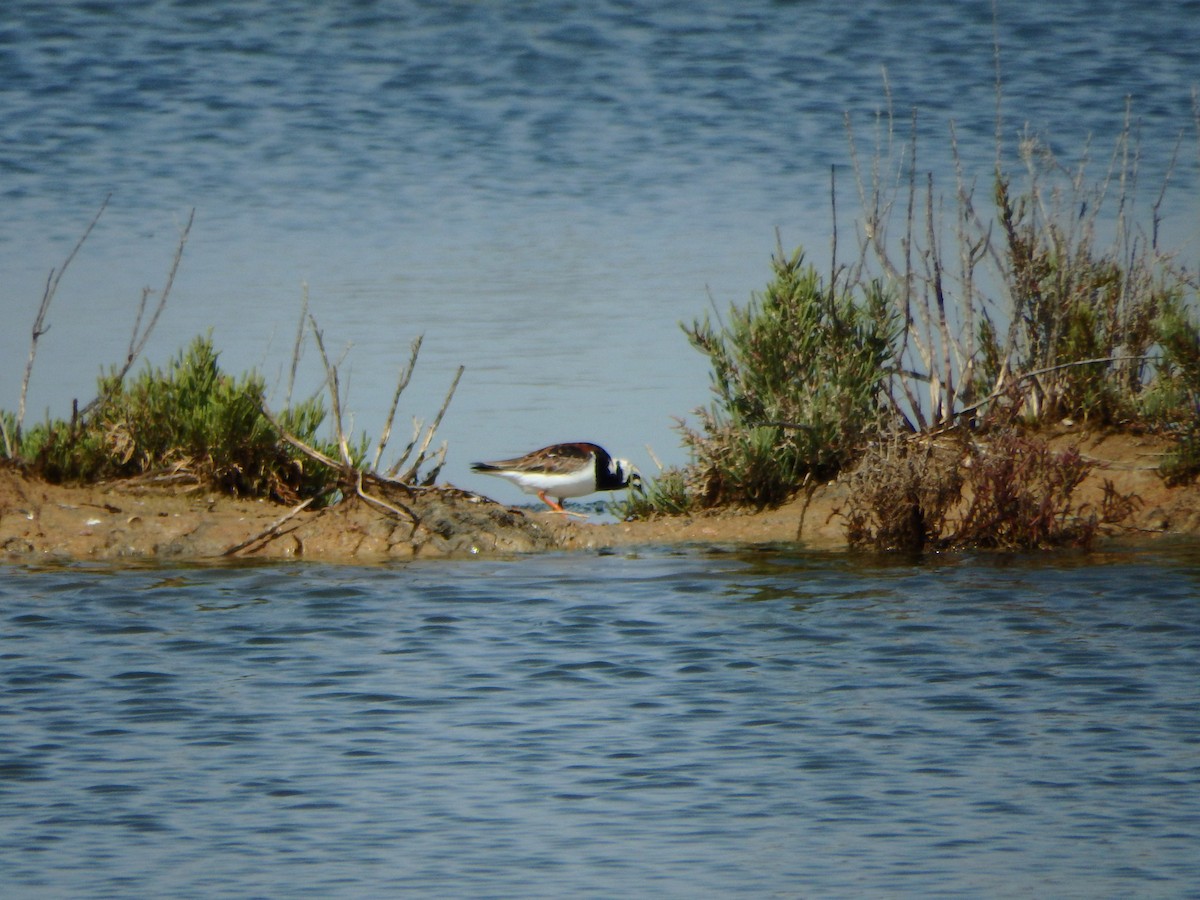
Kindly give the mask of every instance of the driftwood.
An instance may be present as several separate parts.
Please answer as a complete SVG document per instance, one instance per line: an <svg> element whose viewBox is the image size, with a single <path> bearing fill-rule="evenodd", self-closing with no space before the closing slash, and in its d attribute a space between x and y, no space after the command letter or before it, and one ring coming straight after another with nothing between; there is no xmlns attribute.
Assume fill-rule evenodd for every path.
<svg viewBox="0 0 1200 900"><path fill-rule="evenodd" d="M315 501L316 497L310 497L296 506L266 529L243 541L226 549L221 555L226 557L235 556L243 550L261 541L265 542L278 536L279 529Z"/></svg>
<svg viewBox="0 0 1200 900"><path fill-rule="evenodd" d="M371 473L365 473L348 462L344 464L337 461L306 443L286 429L278 419L264 404L261 408L264 415L273 425L285 441L309 457L339 473L339 485L344 493L351 492L364 501L397 517L407 517L413 524L414 530L420 523L420 519L414 511L403 504L394 505L367 493L364 489L364 480L378 484L394 485L410 492L412 488L408 485L378 476Z"/></svg>

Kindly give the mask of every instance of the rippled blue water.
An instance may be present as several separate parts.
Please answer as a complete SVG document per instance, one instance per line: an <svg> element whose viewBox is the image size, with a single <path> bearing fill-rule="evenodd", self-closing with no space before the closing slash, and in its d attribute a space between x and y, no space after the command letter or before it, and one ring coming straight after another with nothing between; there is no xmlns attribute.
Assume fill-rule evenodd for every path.
<svg viewBox="0 0 1200 900"><path fill-rule="evenodd" d="M628 556L582 554L363 569L293 566L145 569L5 569L0 589L0 876L9 897L393 896L1012 896L1187 896L1200 884L1200 560L1194 550L1040 559L961 557L913 565L772 550L753 552L658 551Z"/></svg>
<svg viewBox="0 0 1200 900"><path fill-rule="evenodd" d="M1186 552L1040 561L966 558L913 566L775 551L755 553L656 552L375 568L7 568L0 572L0 885L17 897L397 896L1182 896L1200 882L1197 557ZM1001 47L1003 139L1009 149L1026 124L1074 162L1091 134L1097 175L1106 166L1128 102L1141 136L1142 183L1156 193L1181 132L1192 127L1191 92L1200 76L1200 3L1013 2L955 2L689 2L355 3L6 0L0 21L0 409L15 406L37 300L106 193L113 201L61 284L30 386L31 417L66 415L102 366L122 358L143 286L160 286L184 218L194 206L197 220L149 357L157 363L209 327L229 369L259 366L280 398L304 282L331 347L354 342L342 369L356 428L377 433L411 338L426 333L424 358L399 414L429 417L459 363L468 370L444 423L450 481L515 500L466 466L559 439L596 439L653 472L645 443L669 464L683 455L669 423L706 400L707 371L676 325L764 286L776 233L822 262L830 249L830 166L836 166L844 248L854 207L844 122L868 145L888 95L903 122L917 108L921 165L949 178L951 120L966 174L986 184L996 148L994 37ZM1164 210L1173 244L1195 238L1195 144L1186 138Z"/></svg>
<svg viewBox="0 0 1200 900"><path fill-rule="evenodd" d="M1200 4L1193 0L1149 0L1131 8L1114 0L862 0L853 4L525 0L521 2L172 2L168 0L5 0L0 18L0 407L15 407L33 318L49 270L60 265L106 193L113 202L61 285L30 389L31 417L69 414L71 397L87 400L100 367L123 358L141 289L161 285L187 210L198 212L174 293L148 354L158 362L210 327L229 369L262 368L281 400L304 281L331 348L354 342L343 371L357 428L379 433L397 372L415 335L426 333L424 362L400 412L429 418L460 362L468 371L441 430L451 449L445 475L465 488L496 490L468 469L471 459L506 457L550 441L593 439L653 472L646 443L668 464L683 457L670 423L707 400L707 370L676 327L718 305L743 301L766 284L778 226L785 247L803 244L824 268L831 244L830 168L838 166L842 250L850 247L855 201L845 134L846 115L868 156L877 112L891 100L900 121L898 143L906 144L910 110L918 112L919 160L952 192L949 123L954 122L965 175L986 187L996 152L995 40L1003 78L1001 135L1013 167L1015 142L1027 124L1073 164L1092 136L1093 174L1102 178L1129 106L1141 139L1142 223L1183 132L1180 162L1164 207L1166 245L1196 247L1197 178L1191 92L1200 80ZM310 355L305 390L321 376Z"/></svg>

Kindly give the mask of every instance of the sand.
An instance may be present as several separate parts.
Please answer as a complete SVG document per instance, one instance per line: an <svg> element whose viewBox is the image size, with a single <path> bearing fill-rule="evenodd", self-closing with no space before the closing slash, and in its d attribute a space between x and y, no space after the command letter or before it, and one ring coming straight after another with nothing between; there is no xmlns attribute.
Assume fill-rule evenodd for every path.
<svg viewBox="0 0 1200 900"><path fill-rule="evenodd" d="M411 491L379 487L319 511L218 495L184 484L149 479L74 486L52 485L28 476L14 464L0 464L0 560L25 563L87 560L183 562L253 559L297 559L341 563L688 544L790 544L827 551L847 548L844 516L848 489L844 482L815 485L780 507L764 511L729 509L698 515L629 522L596 522L502 504L449 486ZM1158 462L1171 444L1163 437L1114 433L1095 434L1080 428L1065 428L1048 437L1053 447L1075 446L1095 467L1077 493L1079 503L1098 503L1106 482L1137 499L1130 518L1105 532L1105 541L1150 542L1169 537L1200 538L1200 484L1168 488L1157 473Z"/></svg>

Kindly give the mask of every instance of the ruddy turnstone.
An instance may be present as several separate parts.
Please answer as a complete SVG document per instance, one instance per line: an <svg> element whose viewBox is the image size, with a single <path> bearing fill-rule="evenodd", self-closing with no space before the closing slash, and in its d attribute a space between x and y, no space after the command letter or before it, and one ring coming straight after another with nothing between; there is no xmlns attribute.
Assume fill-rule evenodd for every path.
<svg viewBox="0 0 1200 900"><path fill-rule="evenodd" d="M530 494L535 494L553 510L564 514L569 512L562 507L563 499L583 496L594 492L618 490L627 487L642 490L642 479L636 468L627 460L614 458L597 444L584 442L553 444L517 458L490 462L476 462L470 467L475 471L504 478Z"/></svg>

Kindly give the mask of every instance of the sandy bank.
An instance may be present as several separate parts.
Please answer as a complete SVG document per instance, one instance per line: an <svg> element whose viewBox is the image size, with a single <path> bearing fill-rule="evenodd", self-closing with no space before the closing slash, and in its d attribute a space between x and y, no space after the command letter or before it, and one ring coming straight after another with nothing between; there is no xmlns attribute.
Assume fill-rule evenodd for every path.
<svg viewBox="0 0 1200 900"><path fill-rule="evenodd" d="M844 519L846 487L839 483L820 485L780 508L759 512L733 511L648 521L600 524L510 507L449 487L412 492L394 491L380 499L402 513L398 516L357 498L324 510L296 510L263 501L248 501L165 485L142 482L70 486L51 485L28 477L12 465L0 466L0 559L18 562L57 560L142 560L181 561L257 558L353 562L692 543L753 544L793 542L820 549L845 548ZM1054 446L1075 445L1096 467L1079 491L1081 502L1099 501L1106 480L1139 500L1132 517L1109 535L1123 541L1155 540L1167 535L1200 536L1200 486L1166 487L1156 472L1158 461L1170 444L1161 438L1132 435L1094 435L1074 430L1052 438Z"/></svg>

